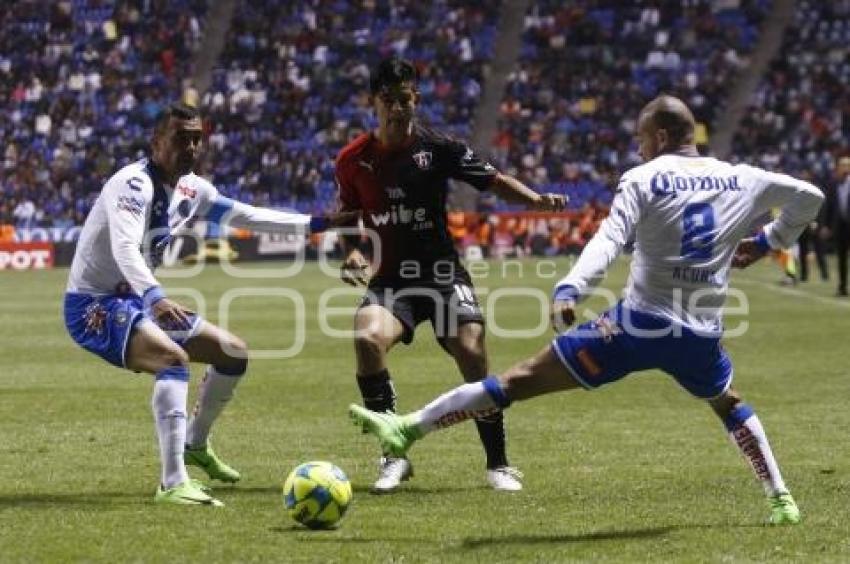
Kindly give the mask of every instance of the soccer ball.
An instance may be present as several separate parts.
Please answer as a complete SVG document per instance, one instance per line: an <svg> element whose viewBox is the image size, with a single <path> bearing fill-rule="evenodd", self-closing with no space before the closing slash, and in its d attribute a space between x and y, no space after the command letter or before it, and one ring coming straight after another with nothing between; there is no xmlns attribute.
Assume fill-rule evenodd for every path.
<svg viewBox="0 0 850 564"><path fill-rule="evenodd" d="M352 498L351 484L343 471L332 463L321 461L314 461L301 464L293 469L285 481L283 488L284 504L290 516L296 521L312 529L322 529L329 528L336 524L345 513Z"/></svg>

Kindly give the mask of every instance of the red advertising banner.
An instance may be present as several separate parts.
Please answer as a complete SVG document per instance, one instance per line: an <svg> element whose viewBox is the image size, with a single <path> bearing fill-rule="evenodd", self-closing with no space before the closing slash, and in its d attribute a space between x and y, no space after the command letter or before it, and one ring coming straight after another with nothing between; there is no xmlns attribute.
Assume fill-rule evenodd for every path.
<svg viewBox="0 0 850 564"><path fill-rule="evenodd" d="M54 264L54 247L52 243L46 242L32 242L26 243L4 242L0 244L0 270L14 270L47 269L52 268Z"/></svg>

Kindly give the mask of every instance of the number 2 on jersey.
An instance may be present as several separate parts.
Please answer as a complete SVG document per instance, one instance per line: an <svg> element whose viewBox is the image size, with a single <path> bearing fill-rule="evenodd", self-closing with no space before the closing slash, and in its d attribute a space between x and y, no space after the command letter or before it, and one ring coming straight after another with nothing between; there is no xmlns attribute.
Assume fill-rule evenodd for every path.
<svg viewBox="0 0 850 564"><path fill-rule="evenodd" d="M714 241L716 235L714 231L715 225L714 211L711 205L706 203L696 203L685 206L683 214L683 231L680 254L682 258L704 260L710 259L713 253Z"/></svg>

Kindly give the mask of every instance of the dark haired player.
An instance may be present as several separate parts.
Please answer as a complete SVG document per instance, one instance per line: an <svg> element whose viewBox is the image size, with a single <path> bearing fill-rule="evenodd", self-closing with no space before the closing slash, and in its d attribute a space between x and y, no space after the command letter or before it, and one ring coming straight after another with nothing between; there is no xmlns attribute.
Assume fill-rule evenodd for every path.
<svg viewBox="0 0 850 564"><path fill-rule="evenodd" d="M357 381L366 407L380 412L395 411L396 393L384 358L397 342L411 343L416 325L429 319L442 346L454 358L466 382L480 381L489 372L484 344L483 318L468 272L462 267L447 228L445 207L449 179L461 180L480 190L490 190L505 199L538 210L550 211L564 208L564 196L537 193L480 159L466 144L416 123L415 114L420 97L415 67L408 61L391 58L380 63L370 77L371 102L378 119L378 128L355 139L341 151L335 164L342 210L362 210L365 226L376 234L379 244L374 259L374 274L368 281L368 290L355 317L357 368ZM496 490L520 490L519 472L509 466L506 454L503 415L499 412L475 419L486 454L487 480ZM413 474L409 460L384 453L374 491L389 492ZM348 242L342 272L343 280L353 285L367 282L368 262L355 246Z"/></svg>
<svg viewBox="0 0 850 564"><path fill-rule="evenodd" d="M155 375L152 403L161 456L162 469L156 502L186 505L223 505L198 482L189 478L184 464L200 466L210 478L228 482L238 482L240 474L217 457L208 443L210 427L232 396L234 389L247 370L247 351L244 341L204 320L167 297L153 273L170 238L178 233L196 216L258 231L291 231L299 229L322 230L332 220L253 207L225 198L206 180L191 173L202 146L202 122L196 108L174 103L163 113L156 126L152 140L150 157L126 166L108 179L86 220L74 256L64 302L64 318L69 333L80 346L116 366ZM187 427L187 398L190 361L208 364L192 418ZM332 218L343 222L353 219L349 213Z"/></svg>

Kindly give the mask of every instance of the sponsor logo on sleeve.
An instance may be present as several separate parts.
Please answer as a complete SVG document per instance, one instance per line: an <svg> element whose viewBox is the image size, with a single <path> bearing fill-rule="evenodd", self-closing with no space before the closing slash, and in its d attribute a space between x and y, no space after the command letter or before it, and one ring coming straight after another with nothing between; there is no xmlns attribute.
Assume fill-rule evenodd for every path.
<svg viewBox="0 0 850 564"><path fill-rule="evenodd" d="M197 195L197 189L187 186L183 184L178 184L177 189L178 194L185 196L193 200Z"/></svg>
<svg viewBox="0 0 850 564"><path fill-rule="evenodd" d="M137 217L141 216L144 207L144 203L142 200L130 195L122 195L118 197L117 205L117 209L120 210L126 211Z"/></svg>

